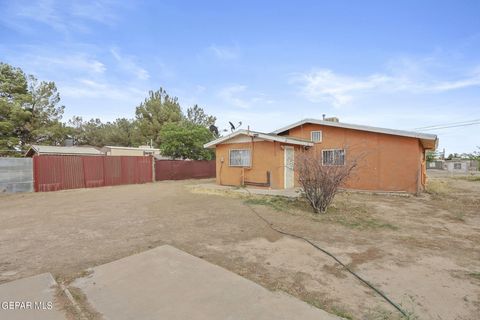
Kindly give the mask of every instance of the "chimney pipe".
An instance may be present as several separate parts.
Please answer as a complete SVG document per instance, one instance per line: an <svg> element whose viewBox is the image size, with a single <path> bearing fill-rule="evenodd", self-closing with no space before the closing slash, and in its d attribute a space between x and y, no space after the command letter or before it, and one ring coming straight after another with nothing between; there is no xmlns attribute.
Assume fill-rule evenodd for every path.
<svg viewBox="0 0 480 320"><path fill-rule="evenodd" d="M323 120L325 120L326 114L322 114Z"/></svg>

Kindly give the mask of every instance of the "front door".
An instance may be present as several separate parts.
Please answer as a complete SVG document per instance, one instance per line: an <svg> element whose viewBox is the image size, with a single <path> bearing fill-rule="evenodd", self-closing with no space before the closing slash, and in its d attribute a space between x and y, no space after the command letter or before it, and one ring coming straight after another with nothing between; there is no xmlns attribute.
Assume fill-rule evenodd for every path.
<svg viewBox="0 0 480 320"><path fill-rule="evenodd" d="M293 188L294 186L294 148L292 147L288 147L286 146L284 150L284 188Z"/></svg>

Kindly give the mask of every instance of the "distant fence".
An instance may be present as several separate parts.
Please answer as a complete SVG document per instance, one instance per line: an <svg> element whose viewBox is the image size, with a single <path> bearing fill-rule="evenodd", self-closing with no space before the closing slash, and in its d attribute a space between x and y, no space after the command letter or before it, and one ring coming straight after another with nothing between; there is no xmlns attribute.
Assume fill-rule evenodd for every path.
<svg viewBox="0 0 480 320"><path fill-rule="evenodd" d="M33 192L33 181L32 158L16 158L0 157L0 193L6 192L10 193L19 192Z"/></svg>
<svg viewBox="0 0 480 320"><path fill-rule="evenodd" d="M36 192L53 191L66 189L85 188L119 185L124 184L137 184L141 183L152 182L152 157L122 156L66 156L42 155L33 157L34 187Z"/></svg>
<svg viewBox="0 0 480 320"><path fill-rule="evenodd" d="M199 179L206 178L210 178L215 177L216 173L215 168L215 160L209 160L211 161L203 160L155 160L155 181L168 180Z"/></svg>

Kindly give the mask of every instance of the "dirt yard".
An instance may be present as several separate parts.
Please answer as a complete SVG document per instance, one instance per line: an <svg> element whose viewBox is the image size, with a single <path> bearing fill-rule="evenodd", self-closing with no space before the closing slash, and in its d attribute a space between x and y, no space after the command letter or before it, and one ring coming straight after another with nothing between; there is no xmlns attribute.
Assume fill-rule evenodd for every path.
<svg viewBox="0 0 480 320"><path fill-rule="evenodd" d="M303 236L331 252L380 289L410 313L409 319L479 319L480 309L480 181L441 177L430 179L430 192L417 196L394 196L351 193L340 193L329 213L322 216L313 216L303 202L276 197L246 196L231 192L210 191L200 186L206 181L162 182L149 184L74 190L47 193L0 195L0 283L49 271L61 282L67 284L89 268L164 244L169 244L248 278L272 290L282 290L318 307L349 319L398 319L400 314L370 289L345 271L329 257L302 241L284 236L273 231L252 212L251 207L279 228Z"/></svg>

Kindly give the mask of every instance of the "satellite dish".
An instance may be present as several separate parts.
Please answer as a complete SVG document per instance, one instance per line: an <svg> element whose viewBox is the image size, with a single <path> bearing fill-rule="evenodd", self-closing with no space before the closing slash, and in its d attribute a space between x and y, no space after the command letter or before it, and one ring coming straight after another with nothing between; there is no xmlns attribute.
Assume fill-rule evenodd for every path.
<svg viewBox="0 0 480 320"><path fill-rule="evenodd" d="M209 128L210 131L216 136L220 135L219 134L218 128L214 125L210 125Z"/></svg>

